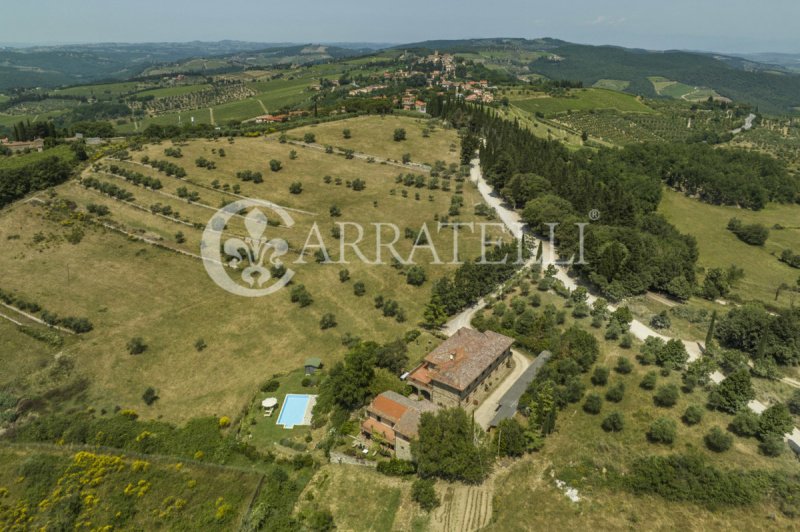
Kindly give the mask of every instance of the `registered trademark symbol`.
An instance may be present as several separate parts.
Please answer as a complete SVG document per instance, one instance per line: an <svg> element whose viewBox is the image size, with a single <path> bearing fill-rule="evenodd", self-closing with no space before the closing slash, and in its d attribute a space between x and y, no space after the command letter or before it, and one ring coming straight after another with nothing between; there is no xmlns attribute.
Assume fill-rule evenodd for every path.
<svg viewBox="0 0 800 532"><path fill-rule="evenodd" d="M596 221L600 219L601 215L600 211L596 209L592 209L589 213L589 217L592 221Z"/></svg>

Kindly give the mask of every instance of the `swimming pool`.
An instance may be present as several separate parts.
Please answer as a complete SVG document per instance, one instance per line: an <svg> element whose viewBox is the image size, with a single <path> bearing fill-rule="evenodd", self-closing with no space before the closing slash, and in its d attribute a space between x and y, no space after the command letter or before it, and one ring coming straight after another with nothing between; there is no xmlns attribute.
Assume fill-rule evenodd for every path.
<svg viewBox="0 0 800 532"><path fill-rule="evenodd" d="M287 394L285 398L278 417L277 424L289 429L299 425L310 425L311 421L311 411L316 400L316 395L296 394Z"/></svg>

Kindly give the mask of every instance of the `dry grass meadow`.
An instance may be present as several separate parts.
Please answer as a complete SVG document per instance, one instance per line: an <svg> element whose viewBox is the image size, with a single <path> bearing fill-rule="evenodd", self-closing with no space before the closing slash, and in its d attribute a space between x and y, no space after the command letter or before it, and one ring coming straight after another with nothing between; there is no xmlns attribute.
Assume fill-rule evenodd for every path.
<svg viewBox="0 0 800 532"><path fill-rule="evenodd" d="M267 236L284 236L292 248L287 261L295 260L312 224L316 222L334 260L339 256L338 242L330 233L334 221L327 211L335 203L343 212L339 220L365 224L381 220L417 230L427 221L443 262L452 260L452 237L447 229L435 235L435 216L446 215L457 184L454 179L451 191L406 187L393 180L404 169L297 147L298 157L290 161L290 145L264 137L215 141L197 140L181 145L184 157L176 160L163 155L169 141L132 153L135 162L143 155L174 162L188 170L184 181L131 162L104 161L160 178L164 188L153 192L100 172L93 176L132 191L134 205L124 204L71 181L55 189L54 195L39 193L40 200L73 200L81 213L89 203L104 204L112 211L107 221L114 229L54 215L39 201L19 202L0 212L0 236L6 248L0 262L0 288L17 294L61 315L87 316L95 326L91 333L69 338L62 350L75 360L75 372L89 378L88 403L98 409L134 408L143 416L179 422L201 415L235 416L248 402L260 384L275 374L295 370L307 356L319 356L329 366L346 352L339 339L345 333L379 341L389 341L418 326L433 280L456 268L450 264L424 266L429 279L420 288L406 284L404 274L389 266L318 264L309 256L305 265L291 265L296 272L293 283L306 285L315 302L304 309L289 301L289 289L263 298L242 298L223 291L210 280L199 260L138 240L146 237L170 248L198 254L201 231L190 224L205 224L216 208L237 198L210 188L212 181L241 185L241 195L260 198L312 214L290 211L295 220L294 228L268 227ZM3 326L4 364L20 368L51 359L53 350L19 333L8 321ZM377 294L398 301L408 318L403 324L384 316L372 303ZM486 220L473 215L474 205L481 201L477 192L468 181L463 188L464 204L459 221ZM381 118L336 122L337 130L349 126L355 138L384 124ZM418 146L431 142L438 159L448 158L448 143L455 140L455 133L441 130ZM438 340L426 333L410 345L412 360L422 357ZM480 235L461 232L462 256L478 256ZM394 146L390 135L367 146L377 157L391 157ZM171 206L188 225L147 212L153 203ZM240 182L234 175L241 170L261 171L264 183ZM125 344L138 335L148 346L143 355L131 356ZM171 196L182 186L199 193L198 205ZM149 385L157 389L160 399L148 408L140 397ZM324 313L335 313L338 326L321 331L319 321ZM201 155L216 162L215 171L196 167L194 160ZM246 235L242 220L234 218L228 228L235 234ZM76 225L84 236L77 245L65 241ZM374 257L374 234L366 233L365 255ZM396 248L405 257L413 243L402 236ZM367 187L358 193L344 184L359 177ZM353 283L364 281L367 295L355 297ZM289 185L297 180L304 185L301 195L290 194ZM351 280L341 283L338 273L343 266L349 269ZM280 159L284 169L272 173L267 162ZM404 125L411 134L415 119L390 119ZM414 258L424 265L431 255L421 249ZM324 175L342 179L342 185L324 184ZM198 352L193 345L201 337L209 347ZM186 242L177 243L175 234L183 232ZM225 158L213 153L224 147Z"/></svg>

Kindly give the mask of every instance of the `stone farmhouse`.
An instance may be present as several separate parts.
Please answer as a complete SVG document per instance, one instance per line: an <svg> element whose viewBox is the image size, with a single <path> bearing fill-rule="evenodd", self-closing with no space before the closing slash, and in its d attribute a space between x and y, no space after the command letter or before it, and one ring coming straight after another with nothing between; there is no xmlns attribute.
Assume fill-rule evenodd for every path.
<svg viewBox="0 0 800 532"><path fill-rule="evenodd" d="M420 417L424 412L433 412L441 408L461 407L468 411L474 410L489 393L510 371L512 338L491 331L481 332L468 328L462 328L426 356L420 364L406 375L413 392L409 398L391 391L378 395L367 408L367 417L361 425L362 436L367 440L377 441L401 459L411 460L410 442L417 437Z"/></svg>

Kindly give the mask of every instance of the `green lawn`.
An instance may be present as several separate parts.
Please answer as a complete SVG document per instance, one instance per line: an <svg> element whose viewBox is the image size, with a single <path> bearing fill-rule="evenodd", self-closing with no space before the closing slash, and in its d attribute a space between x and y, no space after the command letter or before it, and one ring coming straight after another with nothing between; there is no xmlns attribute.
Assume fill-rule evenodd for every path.
<svg viewBox="0 0 800 532"><path fill-rule="evenodd" d="M586 89L574 89L569 91L567 96L552 97L543 94L538 97L512 97L512 104L529 113L541 112L548 116L559 114L572 110L576 111L596 109L614 109L621 112L644 113L650 113L654 111L632 95L621 93L616 91L596 88L588 88Z"/></svg>
<svg viewBox="0 0 800 532"><path fill-rule="evenodd" d="M41 151L43 152L34 151L27 154L17 154L10 156L0 156L0 169L13 169L22 167L49 157L54 156L70 161L74 160L74 154L68 145L63 144L53 148Z"/></svg>
<svg viewBox="0 0 800 532"><path fill-rule="evenodd" d="M778 260L781 250L788 248L800 253L800 205L770 204L762 211L752 211L734 207L710 205L665 188L659 211L680 230L696 237L700 254L698 264L704 268L727 267L734 263L745 270L745 277L733 291L746 299L756 299L783 306L791 305L791 293L785 293L775 301L775 293L781 283L795 285L800 274L800 270L792 268ZM746 223L760 223L770 228L770 235L765 245L761 247L747 245L726 229L728 221L734 216ZM780 224L784 229L773 229L774 224Z"/></svg>
<svg viewBox="0 0 800 532"><path fill-rule="evenodd" d="M601 79L593 84L593 88L610 89L608 90L622 91L628 87L630 82L626 80Z"/></svg>
<svg viewBox="0 0 800 532"><path fill-rule="evenodd" d="M303 387L302 383L305 376L305 370L301 368L275 378L280 382L279 390L272 392L257 392L248 412L242 421L240 434L240 438L264 451L275 451L274 446L282 439L286 438L305 445L304 437L312 432L310 426L297 426L289 429L277 424L280 411L285 399L286 394L306 394L315 395L319 394L317 386ZM278 405L271 416L265 416L261 403L266 397L274 397L278 399ZM319 377L314 378L313 376L309 378L315 383Z"/></svg>

